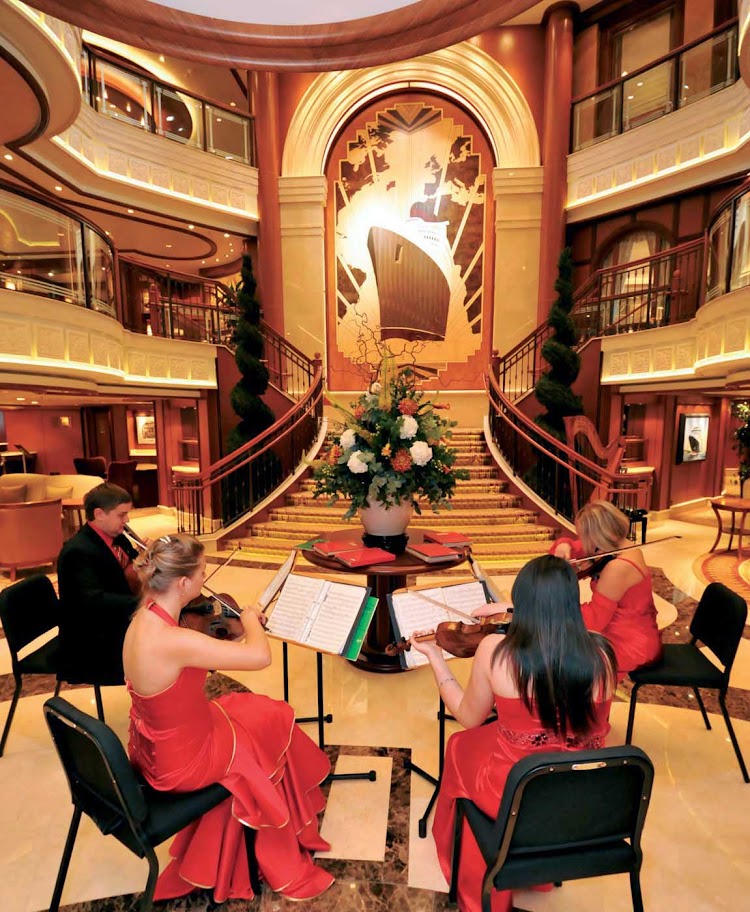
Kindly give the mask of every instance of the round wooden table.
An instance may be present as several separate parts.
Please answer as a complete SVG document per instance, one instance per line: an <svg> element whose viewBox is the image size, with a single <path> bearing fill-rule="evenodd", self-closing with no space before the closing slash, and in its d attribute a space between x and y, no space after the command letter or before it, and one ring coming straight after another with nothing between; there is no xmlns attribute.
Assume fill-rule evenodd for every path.
<svg viewBox="0 0 750 912"><path fill-rule="evenodd" d="M729 535L729 541L726 551L731 550L734 534L738 533L738 559L743 560L742 548L744 529L747 514L750 513L750 500L731 497L718 497L710 500L710 504L717 518L718 530L716 538L709 553L714 551L719 543L721 535L726 531ZM722 513L730 513L729 519L730 525L728 529L723 527ZM736 519L739 515L739 527L736 526Z"/></svg>
<svg viewBox="0 0 750 912"><path fill-rule="evenodd" d="M353 664L366 670L384 673L394 673L402 671L398 656L387 656L384 648L395 640L386 596L407 586L407 576L428 573L457 566L466 560L467 548L456 551L455 559L438 563L428 563L406 552L391 562L355 568L349 568L333 558L323 556L312 550L306 550L301 552L310 563L333 572L366 574L368 587L372 590L371 595L378 599L378 606L364 642L360 657ZM344 529L318 537L326 541L355 540L358 534L356 530ZM424 530L410 527L408 531L409 544L420 544L424 542Z"/></svg>

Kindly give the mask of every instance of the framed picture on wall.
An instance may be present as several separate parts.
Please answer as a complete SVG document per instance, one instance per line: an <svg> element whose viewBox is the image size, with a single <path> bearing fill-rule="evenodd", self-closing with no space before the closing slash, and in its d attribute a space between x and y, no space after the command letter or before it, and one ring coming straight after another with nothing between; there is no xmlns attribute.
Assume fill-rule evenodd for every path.
<svg viewBox="0 0 750 912"><path fill-rule="evenodd" d="M706 414L680 414L677 440L676 465L688 462L702 461L706 459L710 416Z"/></svg>
<svg viewBox="0 0 750 912"><path fill-rule="evenodd" d="M136 436L137 445L154 445L156 440L155 429L155 420L153 416L135 416Z"/></svg>

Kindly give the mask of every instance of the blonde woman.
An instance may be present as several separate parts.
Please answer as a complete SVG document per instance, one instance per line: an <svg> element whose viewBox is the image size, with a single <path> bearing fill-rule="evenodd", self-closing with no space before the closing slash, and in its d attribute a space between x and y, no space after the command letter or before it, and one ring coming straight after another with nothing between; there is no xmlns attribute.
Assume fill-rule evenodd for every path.
<svg viewBox="0 0 750 912"><path fill-rule="evenodd" d="M631 670L659 661L662 653L661 636L657 626L650 571L640 550L632 546L625 554L613 556L591 583L593 595L592 600L581 607L586 627L605 636L612 645L617 659L618 675L621 680ZM557 540L551 550L554 555L568 560L628 547L629 522L626 516L609 502L592 501L580 510L575 521L578 540L563 538Z"/></svg>
<svg viewBox="0 0 750 912"><path fill-rule="evenodd" d="M326 804L319 786L330 770L325 754L294 724L294 712L289 704L251 693L232 693L211 701L203 693L207 669L260 670L270 663L271 655L260 612L248 607L240 614L245 636L243 641L219 640L180 625L181 609L200 592L206 572L202 544L186 535L175 535L159 538L136 562L143 586L143 598L126 634L123 652L124 671L131 701L129 754L134 765L154 788L166 791L192 791L220 781L233 795L178 835L171 848L173 860L159 878L155 897L162 899L185 895L197 887L212 889L215 901L252 898L242 825L257 829L256 852L261 875L271 888L291 899L307 899L322 893L334 879L312 862L311 851L331 848L318 834L317 815Z"/></svg>

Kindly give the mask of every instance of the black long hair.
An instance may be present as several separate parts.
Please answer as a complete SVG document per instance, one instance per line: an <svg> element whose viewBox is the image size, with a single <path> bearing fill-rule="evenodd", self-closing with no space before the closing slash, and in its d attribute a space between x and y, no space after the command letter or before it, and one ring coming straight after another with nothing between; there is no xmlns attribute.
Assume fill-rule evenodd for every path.
<svg viewBox="0 0 750 912"><path fill-rule="evenodd" d="M545 728L563 736L586 733L594 717L594 695L611 691L615 680L616 660L611 646L605 638L586 630L581 613L578 579L567 561L546 554L529 562L519 572L510 594L514 607L513 619L505 639L493 652L492 663L507 659L519 695L529 711L536 714Z"/></svg>

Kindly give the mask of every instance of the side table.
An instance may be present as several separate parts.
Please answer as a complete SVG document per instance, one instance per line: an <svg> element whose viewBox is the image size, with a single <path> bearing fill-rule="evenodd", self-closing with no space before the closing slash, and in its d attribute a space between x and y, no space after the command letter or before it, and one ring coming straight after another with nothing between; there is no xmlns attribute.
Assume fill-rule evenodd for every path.
<svg viewBox="0 0 750 912"><path fill-rule="evenodd" d="M405 588L407 584L407 576L434 572L454 567L466 561L467 552L465 548L457 552L454 560L433 564L427 563L407 553L400 555L392 562L355 568L349 568L332 558L322 556L310 549L301 552L309 562L332 572L365 574L373 597L378 598L378 605L359 658L354 664L366 670L384 673L399 673L402 669L398 657L385 654L385 647L394 640L395 635L392 628L387 601L387 596L398 589ZM352 530L344 529L319 537L327 541L345 541L354 539ZM420 544L424 542L424 530L411 527L407 530L410 544Z"/></svg>
<svg viewBox="0 0 750 912"><path fill-rule="evenodd" d="M747 515L750 511L750 500L731 497L718 497L710 500L710 504L717 519L718 529L716 538L709 552L713 552L718 546L721 535L726 531L729 535L729 541L726 551L731 550L734 534L738 533L738 559L743 560L742 549L745 522ZM728 529L723 527L722 513L730 513L729 519L730 525ZM736 524L736 516L739 516L739 528Z"/></svg>

